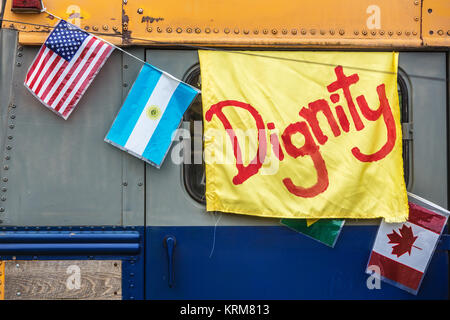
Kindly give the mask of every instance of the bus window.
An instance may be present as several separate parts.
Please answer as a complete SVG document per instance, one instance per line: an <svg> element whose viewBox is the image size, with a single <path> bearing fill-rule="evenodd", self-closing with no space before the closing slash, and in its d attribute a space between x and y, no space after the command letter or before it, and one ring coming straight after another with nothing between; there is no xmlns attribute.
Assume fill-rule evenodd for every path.
<svg viewBox="0 0 450 320"><path fill-rule="evenodd" d="M201 137L194 137L194 121L202 121L202 104L201 95L200 93L184 115L184 121L189 122L191 137L191 162L183 164L183 177L186 190L193 199L200 203L205 204L205 172L204 163L198 164L194 163L195 153L200 151L194 150L193 140ZM410 112L408 102L408 98L406 82L399 73L398 78L398 85L399 103L401 110L401 123L407 123L410 121ZM410 143L404 139L403 148L404 172L405 183L409 191L410 173L410 160L412 159ZM183 80L201 90L200 65L196 64L187 71Z"/></svg>

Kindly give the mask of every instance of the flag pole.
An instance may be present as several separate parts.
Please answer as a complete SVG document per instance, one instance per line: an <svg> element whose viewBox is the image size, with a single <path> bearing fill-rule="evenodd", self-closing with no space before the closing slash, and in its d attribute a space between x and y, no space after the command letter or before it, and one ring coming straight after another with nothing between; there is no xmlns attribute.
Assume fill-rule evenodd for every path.
<svg viewBox="0 0 450 320"><path fill-rule="evenodd" d="M119 47L104 39L105 38L97 37L100 39L104 42L108 44L118 50L143 63L143 64L147 64L147 62L134 55ZM68 22L60 17L48 11L44 8L44 12L56 18L57 19L66 21L69 24L75 27L81 29L77 26L72 24L73 23ZM86 31L84 31L90 34L92 34Z"/></svg>

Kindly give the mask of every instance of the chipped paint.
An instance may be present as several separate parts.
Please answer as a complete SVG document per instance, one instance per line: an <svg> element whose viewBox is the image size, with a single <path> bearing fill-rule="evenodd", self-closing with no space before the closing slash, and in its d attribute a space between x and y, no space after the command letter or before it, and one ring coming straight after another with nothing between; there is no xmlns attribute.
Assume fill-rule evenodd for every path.
<svg viewBox="0 0 450 320"><path fill-rule="evenodd" d="M149 23L148 22L152 23L155 22L164 21L164 18L160 17L157 18L148 16L143 16L145 17L142 17L141 23L145 22Z"/></svg>

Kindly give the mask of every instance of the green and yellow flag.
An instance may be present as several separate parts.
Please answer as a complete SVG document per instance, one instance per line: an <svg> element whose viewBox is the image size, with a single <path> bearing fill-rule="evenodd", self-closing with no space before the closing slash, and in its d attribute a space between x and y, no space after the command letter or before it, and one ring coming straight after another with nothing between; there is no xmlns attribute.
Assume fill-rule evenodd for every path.
<svg viewBox="0 0 450 320"><path fill-rule="evenodd" d="M243 51L237 52L199 51L201 68L204 121L207 210L268 217L321 219L326 218L385 218L387 222L403 222L408 216L407 196L403 175L402 144L400 116L397 88L398 53L370 52L295 52Z"/></svg>

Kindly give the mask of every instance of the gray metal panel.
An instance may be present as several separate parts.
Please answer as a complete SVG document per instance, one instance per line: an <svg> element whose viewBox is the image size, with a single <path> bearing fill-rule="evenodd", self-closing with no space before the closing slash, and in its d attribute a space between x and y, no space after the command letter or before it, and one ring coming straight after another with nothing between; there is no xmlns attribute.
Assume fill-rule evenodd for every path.
<svg viewBox="0 0 450 320"><path fill-rule="evenodd" d="M2 204L6 209L6 219L2 225L100 225L143 224L143 196L135 202L130 203L128 195L123 195L122 174L133 176L133 181L138 179L135 173L136 165L123 160L123 152L103 141L122 103L122 53L115 51L108 60L82 98L75 110L67 121L57 116L46 108L25 89L23 82L28 68L37 53L38 47L24 47L21 66L15 66L12 86L14 95L12 101L17 107L9 111L9 117L15 126L12 132L13 139L7 141L12 150L1 149L2 156L9 154L9 170L3 174L8 179L7 184L6 200ZM129 219L122 216L123 211L134 218ZM124 203L125 209L121 210Z"/></svg>
<svg viewBox="0 0 450 320"><path fill-rule="evenodd" d="M445 81L431 81L427 79L415 77L408 78L412 109L412 117L410 121L414 121L413 176L412 191L443 206L447 205L446 107L445 101L446 97ZM146 176L147 225L156 226L209 226L215 224L219 216L205 211L205 207L194 201L185 190L182 175L182 166L170 161L170 152L160 170L147 165ZM400 53L400 66L406 74L434 77L445 79L445 54L439 53ZM147 50L146 55L147 61L181 79L187 70L198 61L197 51L156 50ZM230 214L223 214L219 225L279 225L279 219L269 219ZM377 224L378 220L368 220L348 221L349 224Z"/></svg>
<svg viewBox="0 0 450 320"><path fill-rule="evenodd" d="M411 109L410 122L414 122L413 145L412 182L410 191L442 206L447 207L447 154L446 83L446 53L428 52L416 53L406 52L400 54L399 66L407 75L407 83L411 99Z"/></svg>

